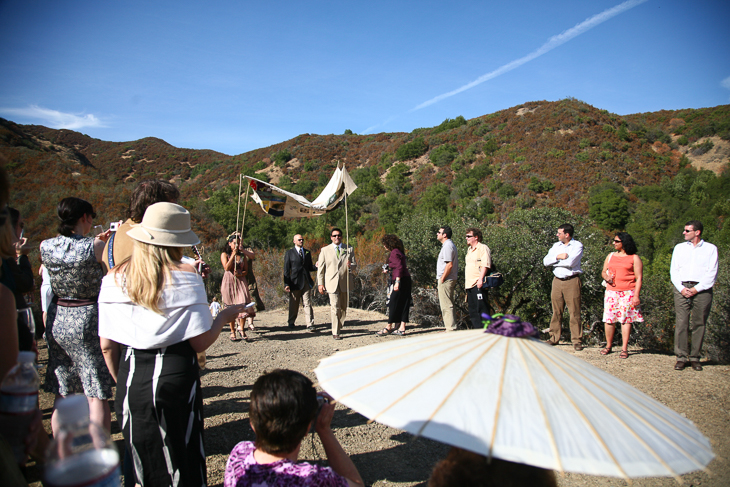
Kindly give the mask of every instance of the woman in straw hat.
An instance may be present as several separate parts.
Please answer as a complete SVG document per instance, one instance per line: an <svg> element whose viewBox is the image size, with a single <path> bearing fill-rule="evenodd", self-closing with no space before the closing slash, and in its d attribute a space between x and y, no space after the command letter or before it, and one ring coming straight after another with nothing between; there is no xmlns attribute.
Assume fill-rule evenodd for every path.
<svg viewBox="0 0 730 487"><path fill-rule="evenodd" d="M137 482L146 486L171 485L204 485L206 481L205 455L203 449L203 405L196 352L202 352L216 340L224 324L240 313L245 312L245 305L230 306L213 319L209 310L203 281L192 266L181 262L184 249L200 242L190 228L190 213L181 206L171 203L161 202L148 207L141 223L135 226L126 234L134 240L132 257L114 268L103 280L99 303L99 334L107 365L117 383L115 409L125 440L132 455Z"/></svg>

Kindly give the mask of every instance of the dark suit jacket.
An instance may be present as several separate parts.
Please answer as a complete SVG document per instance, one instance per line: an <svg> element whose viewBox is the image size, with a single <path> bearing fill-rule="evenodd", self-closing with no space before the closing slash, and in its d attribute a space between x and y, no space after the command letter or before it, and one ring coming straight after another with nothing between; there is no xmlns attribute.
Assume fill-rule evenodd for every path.
<svg viewBox="0 0 730 487"><path fill-rule="evenodd" d="M314 287L314 281L309 273L317 270L313 263L311 253L309 250L303 248L304 256L303 260L295 248L291 248L285 253L284 270L284 280L285 286L289 286L291 290L304 290L307 283L309 288Z"/></svg>

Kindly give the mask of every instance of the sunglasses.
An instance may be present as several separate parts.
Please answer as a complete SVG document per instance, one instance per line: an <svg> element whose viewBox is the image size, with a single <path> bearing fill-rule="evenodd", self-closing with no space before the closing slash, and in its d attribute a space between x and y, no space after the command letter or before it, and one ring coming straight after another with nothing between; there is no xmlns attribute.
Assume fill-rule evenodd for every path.
<svg viewBox="0 0 730 487"><path fill-rule="evenodd" d="M466 237L467 239L472 238L475 236L473 235L466 235Z"/></svg>
<svg viewBox="0 0 730 487"><path fill-rule="evenodd" d="M340 234L336 234L338 235L331 235L332 238L342 238L342 235Z"/></svg>
<svg viewBox="0 0 730 487"><path fill-rule="evenodd" d="M622 243L621 240L613 240L613 243Z"/></svg>

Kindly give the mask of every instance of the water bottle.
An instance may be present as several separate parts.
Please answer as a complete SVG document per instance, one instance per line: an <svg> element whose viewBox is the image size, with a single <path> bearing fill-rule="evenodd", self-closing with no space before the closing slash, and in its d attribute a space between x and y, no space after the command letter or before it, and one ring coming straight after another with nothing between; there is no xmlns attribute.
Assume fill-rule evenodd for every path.
<svg viewBox="0 0 730 487"><path fill-rule="evenodd" d="M34 365L36 353L27 351L18 353L18 363L7 373L0 386L0 413L6 434L6 440L10 443L16 460L18 464L24 465L26 460L25 445L25 440L29 433L30 424L38 404L38 393L40 380Z"/></svg>
<svg viewBox="0 0 730 487"><path fill-rule="evenodd" d="M72 395L56 402L56 413L59 425L58 432L49 446L46 457L45 481L48 487L120 487L120 457L109 436L103 427L90 421L88 401L85 395Z"/></svg>

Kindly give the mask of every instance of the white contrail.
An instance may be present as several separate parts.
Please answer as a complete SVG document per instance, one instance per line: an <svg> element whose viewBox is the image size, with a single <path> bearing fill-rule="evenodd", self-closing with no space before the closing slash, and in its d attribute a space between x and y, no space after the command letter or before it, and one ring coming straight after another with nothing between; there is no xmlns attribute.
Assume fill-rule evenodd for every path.
<svg viewBox="0 0 730 487"><path fill-rule="evenodd" d="M647 1L648 0L627 0L627 1L593 16L562 33L552 37L544 44L536 50L529 54L480 77L473 81L452 91L437 96L421 104L410 110L410 112L416 111L474 87L482 83L512 70L552 50L579 35L584 33L607 20Z"/></svg>

